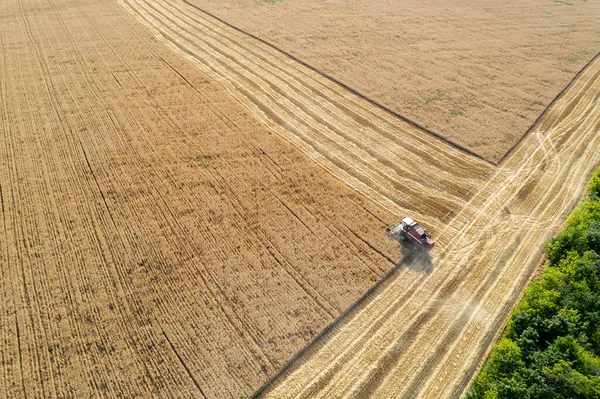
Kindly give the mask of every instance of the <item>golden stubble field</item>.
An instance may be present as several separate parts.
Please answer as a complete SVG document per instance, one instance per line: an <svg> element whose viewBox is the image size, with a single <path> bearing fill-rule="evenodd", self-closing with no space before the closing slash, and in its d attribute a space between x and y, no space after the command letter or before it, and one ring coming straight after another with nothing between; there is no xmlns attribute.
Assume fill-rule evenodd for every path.
<svg viewBox="0 0 600 399"><path fill-rule="evenodd" d="M260 397L285 398L350 397L461 398L491 345L500 333L510 312L543 257L543 244L549 240L585 193L587 180L600 161L600 59L598 56L562 97L550 107L533 130L515 151L478 190L461 212L470 215L465 225L457 217L439 228L446 231L461 227L448 241L440 239L428 258L409 258L357 307L337 321L336 325L312 345L260 391ZM432 273L416 273L425 263Z"/></svg>
<svg viewBox="0 0 600 399"><path fill-rule="evenodd" d="M0 389L8 397L102 396L247 397L275 375L260 393L278 396L385 393L456 395L464 389L541 256L540 246L580 196L586 176L598 160L598 63L593 63L500 168L479 160L393 116L301 64L180 1L105 0L9 1L3 3L2 40L0 182L1 211L0 248L2 304ZM384 236L385 225L406 213L424 222L439 241L429 260L405 254ZM333 326L279 374L281 367L329 324ZM388 279L340 319L340 315L385 274ZM398 379L398 372L407 368L413 371ZM515 237L514 224L524 228Z"/></svg>
<svg viewBox="0 0 600 399"><path fill-rule="evenodd" d="M164 46L114 1L2 1L0 32L0 198L0 288L3 300L0 305L0 397L117 396L247 396L394 265L396 249L383 238L382 230L395 217L338 181L297 149L254 119L221 85Z"/></svg>
<svg viewBox="0 0 600 399"><path fill-rule="evenodd" d="M514 146L554 98L600 49L600 3L592 1L576 0L571 1L535 0L506 1L488 0L331 0L308 1L286 0L185 0L190 3L290 53L302 61L340 81L399 114L495 163L499 162L510 148Z"/></svg>

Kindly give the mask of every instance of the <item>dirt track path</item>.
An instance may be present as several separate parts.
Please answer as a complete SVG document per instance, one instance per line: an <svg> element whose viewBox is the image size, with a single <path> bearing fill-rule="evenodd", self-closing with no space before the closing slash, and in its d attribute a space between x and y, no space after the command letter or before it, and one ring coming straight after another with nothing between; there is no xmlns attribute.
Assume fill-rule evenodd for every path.
<svg viewBox="0 0 600 399"><path fill-rule="evenodd" d="M541 259L543 246L584 193L586 181L600 159L600 56L579 78L567 93L554 104L536 128L473 198L470 205L479 209L471 222L461 228L455 239L431 252L433 271L430 275L419 275L409 268L401 268L359 308L339 322L336 327L313 346L262 393L267 397L288 398L329 397L343 395L358 397L460 397L502 326L517 298Z"/></svg>

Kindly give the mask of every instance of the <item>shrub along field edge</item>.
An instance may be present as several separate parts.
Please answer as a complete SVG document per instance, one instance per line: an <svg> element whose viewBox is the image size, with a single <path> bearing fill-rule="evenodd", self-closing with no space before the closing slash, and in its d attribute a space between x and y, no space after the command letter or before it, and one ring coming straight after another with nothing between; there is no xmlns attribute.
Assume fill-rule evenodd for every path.
<svg viewBox="0 0 600 399"><path fill-rule="evenodd" d="M546 245L547 263L540 278L532 282L514 311L503 335L490 354L467 394L467 398L600 398L600 168L595 171L590 183L588 199L574 210L567 220L565 228Z"/></svg>

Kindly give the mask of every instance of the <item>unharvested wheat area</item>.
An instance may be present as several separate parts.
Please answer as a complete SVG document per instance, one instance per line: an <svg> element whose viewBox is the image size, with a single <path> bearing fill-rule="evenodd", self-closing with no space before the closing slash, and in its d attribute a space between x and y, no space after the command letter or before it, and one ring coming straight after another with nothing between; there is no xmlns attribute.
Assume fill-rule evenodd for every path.
<svg viewBox="0 0 600 399"><path fill-rule="evenodd" d="M313 26L300 23L318 6L323 18L346 3L236 1L228 3L170 0L6 0L0 6L0 291L0 391L6 397L247 397L254 394L272 397L460 397L542 257L542 246L582 196L586 180L599 161L600 67L590 19L599 13L595 2L567 6L530 1L518 6L488 7L502 24L524 6L527 12L550 13L547 26L533 18L527 39L566 35L561 49L546 45L538 66L513 76L511 85L495 92L486 74L478 74L477 89L463 84L482 69L468 67L454 82L426 96L419 108L399 100L404 88L415 86L410 69L398 74L395 52L365 82L344 66L347 62L368 66L377 52L377 37L353 30L363 6L366 30L376 24L384 34L394 21L391 2L350 3L338 24ZM404 250L386 238L385 227L407 214L422 222L436 239L436 247L425 256ZM454 47L432 60L434 71L462 53L486 63L489 73L502 46L470 51ZM494 93L476 115L453 106L449 96L457 86L476 93ZM324 29L328 32L349 30L348 42L332 42L338 53L304 38ZM433 33L421 42L400 47L427 58L426 46L449 46ZM526 113L517 117L510 106L489 120L490 112L509 97ZM506 152L541 115L528 134L507 156ZM394 115L350 89L363 94L409 120ZM485 134L474 138L464 134L479 125ZM295 59L234 26L292 53ZM398 40L419 40L408 28ZM443 6L422 5L438 16ZM544 111L551 101L574 77L572 84ZM530 65L534 52L517 59ZM454 13L469 2L446 7ZM406 11L421 15L425 11L407 6ZM344 46L358 49L349 59ZM408 90L408 98L420 98L421 93ZM296 24L289 23L290 12L299 16ZM376 79L395 82L384 87ZM560 50L569 57L562 65ZM568 32L581 19L577 32Z"/></svg>

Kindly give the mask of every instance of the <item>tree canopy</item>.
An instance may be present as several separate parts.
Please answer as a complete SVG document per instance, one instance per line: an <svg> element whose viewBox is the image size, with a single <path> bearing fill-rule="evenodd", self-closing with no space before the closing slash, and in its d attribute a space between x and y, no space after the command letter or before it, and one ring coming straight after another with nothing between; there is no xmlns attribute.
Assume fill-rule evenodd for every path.
<svg viewBox="0 0 600 399"><path fill-rule="evenodd" d="M547 261L542 276L530 284L513 313L502 338L492 349L489 357L471 387L466 397L487 399L498 398L600 398L600 168L595 173L590 184L588 199L574 210L569 217L563 230L546 245Z"/></svg>

